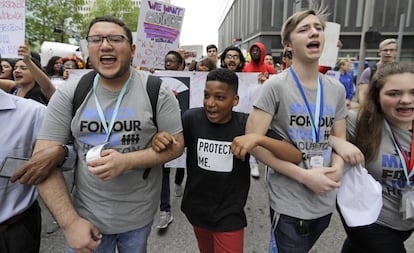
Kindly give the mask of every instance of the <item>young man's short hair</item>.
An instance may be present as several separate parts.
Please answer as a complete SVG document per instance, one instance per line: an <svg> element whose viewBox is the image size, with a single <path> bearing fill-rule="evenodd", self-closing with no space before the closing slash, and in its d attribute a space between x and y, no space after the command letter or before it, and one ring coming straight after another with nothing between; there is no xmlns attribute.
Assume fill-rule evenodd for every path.
<svg viewBox="0 0 414 253"><path fill-rule="evenodd" d="M216 45L212 44L211 44L207 46L206 49L207 54L209 50L213 48L217 50L215 51L218 51L218 49Z"/></svg>
<svg viewBox="0 0 414 253"><path fill-rule="evenodd" d="M298 12L289 17L283 24L281 31L281 39L282 45L286 45L286 43L290 42L290 35L300 22L310 15L313 15L317 17L320 21L323 27L325 30L328 13L326 13L327 8L323 8L322 6L318 8L314 8Z"/></svg>
<svg viewBox="0 0 414 253"><path fill-rule="evenodd" d="M380 49L385 46L392 44L398 45L397 44L397 40L392 38L388 38L390 39L386 39L380 42L379 46L379 50Z"/></svg>
<svg viewBox="0 0 414 253"><path fill-rule="evenodd" d="M132 45L133 40L132 35L132 33L129 27L121 20L115 17L107 15L103 16L100 16L93 19L90 23L88 27L86 35L89 36L89 33L92 26L97 23L102 22L107 22L116 24L123 28L126 34L130 45Z"/></svg>
<svg viewBox="0 0 414 253"><path fill-rule="evenodd" d="M166 56L172 54L170 55L174 55L177 59L179 67L184 61L184 60L181 54L176 51L172 50L170 52L169 50L167 54L166 55Z"/></svg>
<svg viewBox="0 0 414 253"><path fill-rule="evenodd" d="M238 86L238 77L236 73L230 70L223 68L217 68L217 69L210 71L207 77L206 81L217 81L225 83L229 86L230 90L231 90L237 94Z"/></svg>

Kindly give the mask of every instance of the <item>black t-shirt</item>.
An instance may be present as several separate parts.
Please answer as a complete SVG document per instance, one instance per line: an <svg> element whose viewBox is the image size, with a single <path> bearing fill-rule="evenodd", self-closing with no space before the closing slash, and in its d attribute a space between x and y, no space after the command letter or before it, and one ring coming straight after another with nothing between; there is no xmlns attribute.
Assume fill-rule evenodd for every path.
<svg viewBox="0 0 414 253"><path fill-rule="evenodd" d="M250 185L250 174L249 157L247 156L244 162L236 158L231 154L230 147L233 138L245 134L245 127L248 115L244 113L233 112L231 121L225 124L213 124L207 118L203 108L194 108L185 112L183 116L183 129L186 147L187 147L187 179L182 202L182 210L192 225L198 226L208 230L221 232L232 231L240 229L247 225L246 217L244 211Z"/></svg>
<svg viewBox="0 0 414 253"><path fill-rule="evenodd" d="M49 101L46 97L41 91L41 90L40 86L36 83L34 87L30 90L27 93L24 98L31 99L36 101L45 105L47 105ZM19 88L13 88L10 93L16 95L17 95Z"/></svg>

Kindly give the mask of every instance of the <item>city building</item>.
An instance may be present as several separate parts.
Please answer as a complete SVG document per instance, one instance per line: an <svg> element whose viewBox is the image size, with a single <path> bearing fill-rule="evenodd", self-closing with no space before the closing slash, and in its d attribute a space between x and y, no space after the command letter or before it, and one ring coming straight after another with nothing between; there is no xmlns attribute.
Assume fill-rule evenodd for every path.
<svg viewBox="0 0 414 253"><path fill-rule="evenodd" d="M229 0L224 4L228 7L223 12L218 32L219 42L219 48L224 48L229 45L234 44L238 45L246 51L253 42L262 42L268 50L277 60L282 50L280 34L282 23L296 11L309 6L309 1L305 0ZM399 28L403 28L400 55L400 61L414 61L414 55L414 7L414 0L371 0L371 15L369 22L369 34L365 37L372 42L367 43L366 59L373 61L377 59L378 42L386 38L398 38ZM341 24L340 39L343 45L338 54L339 58L349 57L354 58L359 54L362 29L364 18L365 0L319 0L323 5L327 7L330 14L327 21Z"/></svg>

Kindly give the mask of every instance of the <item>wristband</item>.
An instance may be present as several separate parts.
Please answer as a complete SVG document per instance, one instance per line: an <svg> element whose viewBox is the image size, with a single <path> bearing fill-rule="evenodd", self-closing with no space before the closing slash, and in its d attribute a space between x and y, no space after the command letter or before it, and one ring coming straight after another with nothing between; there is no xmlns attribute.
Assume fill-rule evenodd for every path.
<svg viewBox="0 0 414 253"><path fill-rule="evenodd" d="M58 164L58 167L62 167L64 163L65 163L68 158L69 154L69 150L67 146L68 145L62 144L61 147L63 148L65 153L64 152L64 157L62 161Z"/></svg>

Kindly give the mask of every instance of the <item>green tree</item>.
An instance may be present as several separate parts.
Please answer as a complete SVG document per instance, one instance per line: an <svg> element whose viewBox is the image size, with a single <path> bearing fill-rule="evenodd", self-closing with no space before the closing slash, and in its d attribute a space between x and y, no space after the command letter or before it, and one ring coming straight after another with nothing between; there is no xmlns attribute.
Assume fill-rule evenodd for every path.
<svg viewBox="0 0 414 253"><path fill-rule="evenodd" d="M110 15L118 18L124 21L127 25L132 31L136 31L138 20L139 12L139 8L133 6L132 0L95 0L92 7L90 12L89 17L84 19L83 27L82 31L86 33L87 27L90 21L94 18L98 16L106 15Z"/></svg>
<svg viewBox="0 0 414 253"><path fill-rule="evenodd" d="M67 42L69 37L76 37L79 33L82 16L78 11L79 7L84 4L84 0L35 0L31 1L26 1L26 36L32 45L39 45L44 41L52 41Z"/></svg>

